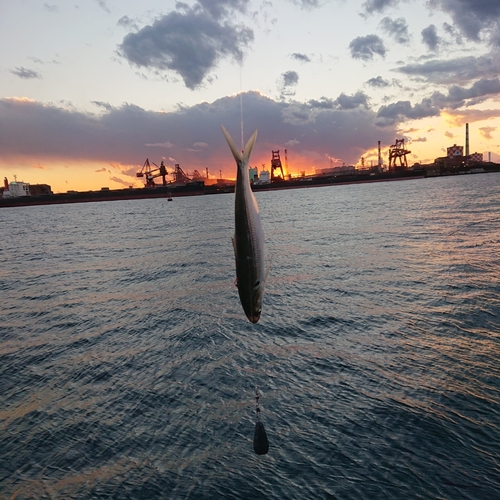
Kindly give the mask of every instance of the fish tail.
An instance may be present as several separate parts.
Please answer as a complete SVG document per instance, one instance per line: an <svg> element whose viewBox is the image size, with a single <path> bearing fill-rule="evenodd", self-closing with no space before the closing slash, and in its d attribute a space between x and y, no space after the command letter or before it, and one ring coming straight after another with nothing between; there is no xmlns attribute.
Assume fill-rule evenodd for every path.
<svg viewBox="0 0 500 500"><path fill-rule="evenodd" d="M243 157L242 159L244 164L248 165L250 156L257 138L257 130L255 130L255 131L248 141L246 145L243 153Z"/></svg>
<svg viewBox="0 0 500 500"><path fill-rule="evenodd" d="M228 144L234 157L235 161L239 164L242 160L242 156L235 144L232 138L227 130L221 125L222 130Z"/></svg>
<svg viewBox="0 0 500 500"><path fill-rule="evenodd" d="M231 150L235 160L239 164L248 164L250 156L254 146L257 136L257 129L253 134L248 141L245 147L243 154L239 151L234 142L228 131L221 124L221 128L228 144Z"/></svg>

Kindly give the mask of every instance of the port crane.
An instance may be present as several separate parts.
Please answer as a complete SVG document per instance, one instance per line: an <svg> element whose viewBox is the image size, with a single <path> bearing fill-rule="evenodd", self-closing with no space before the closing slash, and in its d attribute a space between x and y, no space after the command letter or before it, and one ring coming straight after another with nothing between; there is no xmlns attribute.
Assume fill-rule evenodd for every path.
<svg viewBox="0 0 500 500"><path fill-rule="evenodd" d="M191 180L188 176L182 169L179 164L175 164L175 168L173 173L174 179L174 183L180 184L183 183L187 183L191 182Z"/></svg>
<svg viewBox="0 0 500 500"><path fill-rule="evenodd" d="M159 168L154 162L150 163L147 157L142 168L139 172L135 173L137 177L145 177L145 187L155 187L154 179L158 177L162 177L162 185L165 186L167 185L166 176L168 173L163 161L162 160ZM151 167L153 164L156 168Z"/></svg>
<svg viewBox="0 0 500 500"><path fill-rule="evenodd" d="M280 157L279 150L275 151L272 151L271 168L271 182L274 182L276 180L285 180L284 172L283 169ZM281 176L276 176L274 172L276 170L280 170L281 172Z"/></svg>
<svg viewBox="0 0 500 500"><path fill-rule="evenodd" d="M389 170L392 171L398 169L397 160L399 160L399 168L408 168L408 165L406 155L411 153L411 151L407 150L404 143L404 138L399 140L397 139L395 140L395 144L390 146L389 151Z"/></svg>

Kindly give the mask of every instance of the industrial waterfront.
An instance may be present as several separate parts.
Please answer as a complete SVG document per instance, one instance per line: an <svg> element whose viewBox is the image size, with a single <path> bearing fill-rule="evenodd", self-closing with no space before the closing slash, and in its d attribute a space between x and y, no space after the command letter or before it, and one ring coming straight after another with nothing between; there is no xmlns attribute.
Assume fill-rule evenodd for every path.
<svg viewBox="0 0 500 500"><path fill-rule="evenodd" d="M411 152L405 145L404 139L396 139L395 143L389 148L387 165L383 163L380 140L378 144L378 163L366 168L363 157L361 168L344 165L319 169L313 174L308 174L304 171L299 175L293 176L287 173L288 169L287 150L282 163L279 149L272 152L269 168L265 167L259 172L256 167L248 169L253 191L260 191L372 182L377 182L457 175L500 172L500 164L484 160L481 153L469 153L468 124L466 130L466 147L454 145L447 148L447 156L436 158L432 164L422 164L416 163L410 166L407 157ZM207 169L204 176L196 169L189 176L178 164L169 172L163 161L158 165L147 158L135 175L144 181L144 188L111 189L104 187L97 191L74 191L54 194L47 184L32 185L22 182L9 183L8 179L4 178L4 187L0 189L0 207L51 204L58 204L139 199L218 194L234 192L234 179L211 179Z"/></svg>

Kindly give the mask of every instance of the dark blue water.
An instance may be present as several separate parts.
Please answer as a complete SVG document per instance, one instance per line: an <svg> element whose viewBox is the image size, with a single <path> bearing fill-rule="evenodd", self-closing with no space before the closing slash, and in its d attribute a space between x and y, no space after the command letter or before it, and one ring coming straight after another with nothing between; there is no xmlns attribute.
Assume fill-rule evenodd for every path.
<svg viewBox="0 0 500 500"><path fill-rule="evenodd" d="M1 209L0 278L1 302L0 341L0 497L16 499L153 499L157 498L316 499L500 499L500 174L466 176L257 193L271 264L261 321L254 326L245 319L234 284L233 195L112 202ZM253 453L256 384L270 444L269 454L259 457Z"/></svg>

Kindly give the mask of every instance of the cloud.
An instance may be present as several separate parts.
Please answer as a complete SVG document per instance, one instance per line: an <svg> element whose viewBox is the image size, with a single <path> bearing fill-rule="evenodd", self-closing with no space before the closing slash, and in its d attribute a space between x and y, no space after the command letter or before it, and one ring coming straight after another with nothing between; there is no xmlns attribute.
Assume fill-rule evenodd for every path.
<svg viewBox="0 0 500 500"><path fill-rule="evenodd" d="M427 48L432 51L436 52L438 48L440 41L440 37L438 37L436 28L434 24L432 24L425 28L421 31L422 39Z"/></svg>
<svg viewBox="0 0 500 500"><path fill-rule="evenodd" d="M114 182L128 187L130 185L130 181L124 180L118 177L114 176L112 177L111 177L108 179Z"/></svg>
<svg viewBox="0 0 500 500"><path fill-rule="evenodd" d="M443 28L446 33L451 37L452 37L455 44L462 45L463 43L463 38L455 26L448 24L450 23L444 22L443 24Z"/></svg>
<svg viewBox="0 0 500 500"><path fill-rule="evenodd" d="M381 76L377 76L368 80L366 83L368 85L375 88L383 88L388 86L391 84L386 80L384 80Z"/></svg>
<svg viewBox="0 0 500 500"><path fill-rule="evenodd" d="M376 12L382 12L388 8L396 6L399 2L399 0L367 0L363 5L363 10L368 14L372 14Z"/></svg>
<svg viewBox="0 0 500 500"><path fill-rule="evenodd" d="M311 62L311 59L305 54L297 53L293 53L291 56L291 58L296 60L300 62Z"/></svg>
<svg viewBox="0 0 500 500"><path fill-rule="evenodd" d="M293 71L287 71L280 76L282 76L283 84L285 87L297 85L299 80L299 76L297 72Z"/></svg>
<svg viewBox="0 0 500 500"><path fill-rule="evenodd" d="M195 142L189 150L189 151L196 152L200 152L204 150L208 147L208 144L205 142Z"/></svg>
<svg viewBox="0 0 500 500"><path fill-rule="evenodd" d="M308 10L312 10L316 8L320 7L323 2L320 0L291 0L292 2L293 3L300 6L304 9Z"/></svg>
<svg viewBox="0 0 500 500"><path fill-rule="evenodd" d="M102 114L87 114L53 105L18 99L0 99L0 136L2 140L2 162L8 162L15 158L26 163L31 159L45 163L73 165L77 163L94 164L98 162L122 165L121 176L127 169L133 177L143 164L146 157L150 157L152 149L144 144L165 143L165 136L173 146L168 149L168 155L182 165L189 165L190 169L222 170L225 176L234 176L234 163L220 130L221 123L237 138L240 128L240 95L235 95L166 113L149 111L130 104L105 110ZM271 151L288 146L290 168L295 164L311 165L323 162L326 154L343 158L346 163L355 163L366 150L375 147L379 139L385 144L393 140L396 129L389 127L381 129L376 126L377 113L362 106L352 109L314 107L306 103L273 100L256 92L242 93L245 132L259 129L259 136L252 159L257 165L269 161ZM94 174L95 167L89 167L89 173Z"/></svg>
<svg viewBox="0 0 500 500"><path fill-rule="evenodd" d="M14 74L20 78L25 79L42 79L42 76L37 72L33 70L22 67L17 67L13 70L10 70L11 73Z"/></svg>
<svg viewBox="0 0 500 500"><path fill-rule="evenodd" d="M57 5L50 4L46 3L43 4L44 9L48 11L49 12L58 12L58 10L59 10Z"/></svg>
<svg viewBox="0 0 500 500"><path fill-rule="evenodd" d="M466 82L480 78L497 77L500 72L500 50L494 49L487 54L477 57L469 56L446 60L433 59L422 63L418 63L410 64L397 68L396 71L415 77L423 77L429 81L439 84L455 84L459 82Z"/></svg>
<svg viewBox="0 0 500 500"><path fill-rule="evenodd" d="M343 93L334 101L334 105L336 105L338 109L346 110L355 109L361 107L368 108L368 97L363 91L358 91L355 95L349 96Z"/></svg>
<svg viewBox="0 0 500 500"><path fill-rule="evenodd" d="M99 6L105 11L109 13L111 12L107 4L106 0L96 0Z"/></svg>
<svg viewBox="0 0 500 500"><path fill-rule="evenodd" d="M148 147L154 147L171 148L174 146L171 142L167 141L162 141L164 142L146 143L145 142L145 146Z"/></svg>
<svg viewBox="0 0 500 500"><path fill-rule="evenodd" d="M232 59L238 62L242 61L245 50L254 39L253 31L245 26L233 24L230 20L224 18L229 9L242 6L245 2L228 1L211 2L203 0L193 7L178 2L177 10L165 15L134 33L127 34L119 48L119 53L133 65L159 71L175 72L181 76L187 88L193 90L201 84L222 59Z"/></svg>
<svg viewBox="0 0 500 500"><path fill-rule="evenodd" d="M413 105L408 101L400 101L387 105L381 107L377 113L379 125L391 124L392 125L400 121L404 121L408 119L416 119L433 116L438 116L443 109L456 109L468 105L474 105L483 102L493 96L500 95L500 78L490 80L486 79L476 81L470 88L465 88L455 85L450 87L447 94L436 92L425 98L419 103Z"/></svg>
<svg viewBox="0 0 500 500"><path fill-rule="evenodd" d="M97 106L105 109L109 111L110 110L113 108L111 104L101 101L91 101L91 103Z"/></svg>
<svg viewBox="0 0 500 500"><path fill-rule="evenodd" d="M444 133L444 135L449 138L453 138L454 136L454 134L448 131Z"/></svg>
<svg viewBox="0 0 500 500"><path fill-rule="evenodd" d="M198 0L198 2L203 8L211 13L214 18L218 19L228 17L231 13L235 11L243 13L246 12L249 0Z"/></svg>
<svg viewBox="0 0 500 500"><path fill-rule="evenodd" d="M486 126L484 127L480 127L479 129L481 136L488 140L494 139L492 138L494 137L490 134L495 131L496 131L497 127L494 127Z"/></svg>
<svg viewBox="0 0 500 500"><path fill-rule="evenodd" d="M299 76L297 72L293 71L287 71L281 75L280 80L280 89L281 99L295 95L295 91L291 88L297 86L299 80Z"/></svg>
<svg viewBox="0 0 500 500"><path fill-rule="evenodd" d="M464 124L478 121L482 121L494 118L500 117L500 109L489 109L487 110L447 110L442 113L448 123L452 126L455 127L463 126Z"/></svg>
<svg viewBox="0 0 500 500"><path fill-rule="evenodd" d="M133 19L126 15L124 15L117 21L117 25L125 28L131 30L139 30L138 26L137 21Z"/></svg>
<svg viewBox="0 0 500 500"><path fill-rule="evenodd" d="M450 14L455 25L459 28L461 32L467 39L477 42L481 41L481 34L485 33L492 45L500 45L500 40L498 37L500 33L500 2L497 0L431 0L428 4L433 8L439 9Z"/></svg>
<svg viewBox="0 0 500 500"><path fill-rule="evenodd" d="M393 38L397 43L402 44L408 44L410 41L410 37L406 20L402 17L394 20L388 17L386 17L381 20L380 24L381 28Z"/></svg>
<svg viewBox="0 0 500 500"><path fill-rule="evenodd" d="M412 105L410 101L400 101L387 105L381 106L377 114L377 124L381 126L394 125L400 122L410 119L418 119L433 116L439 116L440 112L440 108L434 105L431 99L425 98L419 104Z"/></svg>
<svg viewBox="0 0 500 500"><path fill-rule="evenodd" d="M351 52L351 56L356 59L361 59L365 61L372 60L374 55L378 54L382 57L386 55L386 50L382 40L379 36L371 34L373 35L361 36L356 38L351 41L349 47Z"/></svg>
<svg viewBox="0 0 500 500"><path fill-rule="evenodd" d="M420 138L412 139L411 141L412 143L419 142L427 142L427 138L425 137L418 137Z"/></svg>
<svg viewBox="0 0 500 500"><path fill-rule="evenodd" d="M319 100L317 99L313 99L308 101L307 105L312 109L316 108L319 109L332 109L336 107L334 100L329 98L323 97L322 96Z"/></svg>

